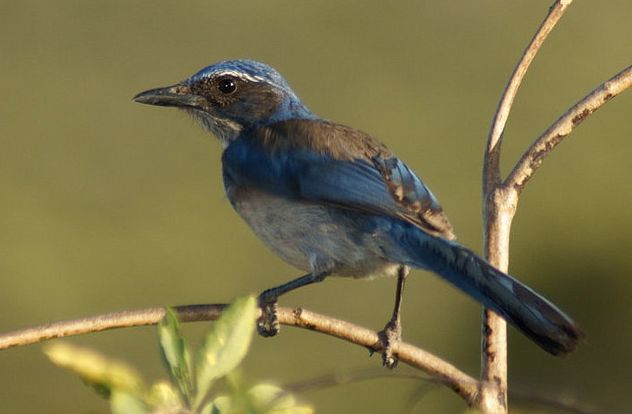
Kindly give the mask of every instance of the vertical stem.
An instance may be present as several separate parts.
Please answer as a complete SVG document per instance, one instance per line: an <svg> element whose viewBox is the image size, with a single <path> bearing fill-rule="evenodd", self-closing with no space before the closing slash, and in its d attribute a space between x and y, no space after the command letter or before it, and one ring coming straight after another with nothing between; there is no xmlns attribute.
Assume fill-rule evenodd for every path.
<svg viewBox="0 0 632 414"><path fill-rule="evenodd" d="M511 223L516 210L517 194L515 187L509 188L501 181L500 164L500 149L504 130L514 99L528 69L543 43L573 0L555 0L546 17L522 55L504 91L495 114L488 137L483 168L483 210L485 255L490 264L507 273L509 256L509 238ZM481 379L477 405L485 414L507 414L507 359L506 322L490 310L484 309L482 319L482 356Z"/></svg>
<svg viewBox="0 0 632 414"><path fill-rule="evenodd" d="M482 334L481 373L482 381L480 384L478 399L478 404L483 413L488 414L506 414L508 409L507 404L507 355L506 330L507 326L505 321L495 313L489 309L483 308L482 313L482 322L483 336Z"/></svg>
<svg viewBox="0 0 632 414"><path fill-rule="evenodd" d="M478 399L478 406L485 414L507 414L507 340L506 335L507 329L505 320L489 309L483 309L482 322L481 380ZM485 200L485 228L484 243L485 255L490 264L502 271L507 272L509 260L509 239L512 220L514 216L517 202L517 192L512 188L497 187Z"/></svg>

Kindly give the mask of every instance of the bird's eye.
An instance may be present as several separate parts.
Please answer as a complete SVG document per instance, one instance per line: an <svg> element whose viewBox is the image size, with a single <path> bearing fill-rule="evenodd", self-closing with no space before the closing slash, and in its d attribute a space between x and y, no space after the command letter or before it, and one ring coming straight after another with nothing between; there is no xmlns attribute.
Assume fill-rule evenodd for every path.
<svg viewBox="0 0 632 414"><path fill-rule="evenodd" d="M225 94L229 94L233 93L236 89L237 85L235 79L231 77L225 77L218 80L218 88L221 92Z"/></svg>

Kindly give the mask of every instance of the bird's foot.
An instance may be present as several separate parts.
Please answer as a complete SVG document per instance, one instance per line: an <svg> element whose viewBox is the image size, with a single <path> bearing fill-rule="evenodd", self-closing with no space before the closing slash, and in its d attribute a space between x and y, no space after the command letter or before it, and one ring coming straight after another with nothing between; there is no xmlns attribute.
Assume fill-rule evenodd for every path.
<svg viewBox="0 0 632 414"><path fill-rule="evenodd" d="M257 330L259 334L264 337L271 337L276 335L280 329L280 324L278 319L277 310L278 306L276 298L272 300L267 299L262 294L259 299L259 303L262 311L261 317L257 320Z"/></svg>
<svg viewBox="0 0 632 414"><path fill-rule="evenodd" d="M382 358L383 366L389 369L394 369L398 363L397 357L393 354L393 346L401 341L401 325L399 320L391 320L385 325L384 329L377 333L383 348Z"/></svg>

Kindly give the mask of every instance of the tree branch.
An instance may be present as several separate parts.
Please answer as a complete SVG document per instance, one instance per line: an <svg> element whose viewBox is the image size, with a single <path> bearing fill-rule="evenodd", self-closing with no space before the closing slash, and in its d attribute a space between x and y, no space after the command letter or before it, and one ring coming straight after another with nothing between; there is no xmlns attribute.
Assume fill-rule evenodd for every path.
<svg viewBox="0 0 632 414"><path fill-rule="evenodd" d="M557 0L550 8L548 14L538 29L514 70L499 102L488 137L483 166L483 210L485 257L493 266L507 273L509 258L508 254L510 229L517 202L517 195L502 188L500 166L501 146L504 129L516 94L529 67L545 40L573 0ZM483 308L482 321L482 343L480 385L478 405L485 413L507 413L507 344L505 320L490 310Z"/></svg>
<svg viewBox="0 0 632 414"><path fill-rule="evenodd" d="M164 307L154 307L132 311L127 311L47 324L0 335L0 350L42 342L51 339L119 328L157 324L165 314ZM383 348L377 332L354 324L299 308L278 307L278 316L280 323L326 334L369 349L376 352L382 352ZM424 372L436 381L446 385L463 398L469 406L473 404L478 390L477 381L444 360L416 346L403 342L394 344L393 351L398 360ZM204 321L215 320L220 316L226 305L215 304L213 305L194 305L178 306L174 308L182 322Z"/></svg>
<svg viewBox="0 0 632 414"><path fill-rule="evenodd" d="M632 86L632 64L599 86L573 106L540 135L526 151L508 176L504 184L505 187L513 187L519 194L544 160L561 141L565 138L582 122L591 114L620 93Z"/></svg>
<svg viewBox="0 0 632 414"><path fill-rule="evenodd" d="M550 8L548 14L522 55L511 76L505 88L496 110L488 136L485 157L483 177L483 194L490 194L500 183L500 151L504 129L517 92L528 69L543 43L573 0L557 0Z"/></svg>

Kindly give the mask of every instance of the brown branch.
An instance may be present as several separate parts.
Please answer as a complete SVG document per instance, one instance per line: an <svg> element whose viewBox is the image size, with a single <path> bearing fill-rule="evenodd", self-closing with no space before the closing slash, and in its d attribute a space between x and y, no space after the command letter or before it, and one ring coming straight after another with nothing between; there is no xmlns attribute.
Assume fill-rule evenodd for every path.
<svg viewBox="0 0 632 414"><path fill-rule="evenodd" d="M105 314L92 317L48 324L0 335L0 350L37 343L51 339L126 327L152 325L161 320L165 313L163 306L132 311ZM383 348L377 332L354 324L299 308L278 307L278 316L281 324L298 327L326 334L369 349L376 352L382 352ZM442 359L420 348L404 342L394 344L394 353L399 361L421 370L437 381L449 387L464 399L468 405L473 405L478 389L477 381ZM174 307L181 322L205 321L218 319L226 305L219 305L194 305Z"/></svg>
<svg viewBox="0 0 632 414"><path fill-rule="evenodd" d="M591 114L620 93L632 86L632 64L598 87L573 106L540 135L526 151L508 176L504 184L505 187L513 187L519 194L544 160L561 141L565 138L582 122Z"/></svg>
<svg viewBox="0 0 632 414"><path fill-rule="evenodd" d="M483 209L485 254L488 261L498 269L506 272L508 268L509 233L517 201L516 195L501 188L500 151L504 129L516 94L530 65L544 42L573 0L557 0L550 8L548 14L538 29L514 70L499 102L488 137L483 166ZM486 413L507 413L507 345L505 320L490 310L484 308L482 318L482 345L480 387L478 406Z"/></svg>

